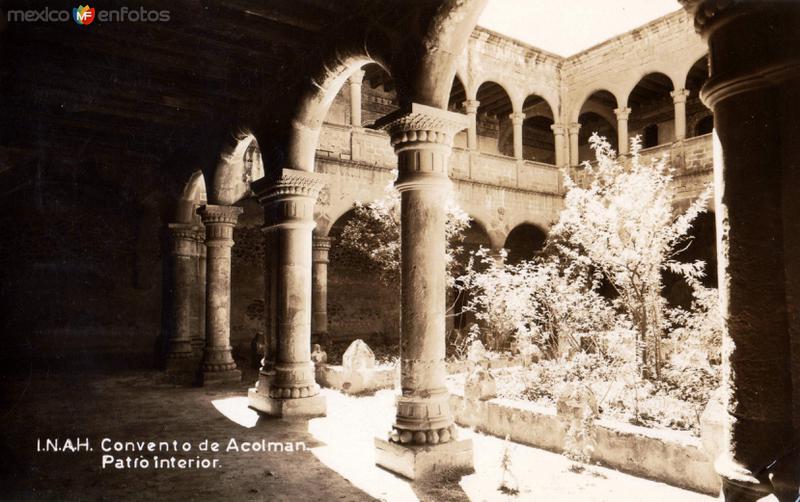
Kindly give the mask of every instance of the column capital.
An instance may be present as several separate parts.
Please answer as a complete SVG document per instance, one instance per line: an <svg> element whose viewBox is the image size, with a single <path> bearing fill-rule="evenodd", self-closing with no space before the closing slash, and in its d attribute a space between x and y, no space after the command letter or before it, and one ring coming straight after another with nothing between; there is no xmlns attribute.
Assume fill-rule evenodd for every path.
<svg viewBox="0 0 800 502"><path fill-rule="evenodd" d="M694 19L694 27L697 32L706 35L708 31L716 26L721 18L728 17L741 13L741 7L748 9L753 9L756 2L747 2L746 6L744 0L726 0L722 1L706 0L678 0ZM740 7L739 9L731 7Z"/></svg>
<svg viewBox="0 0 800 502"><path fill-rule="evenodd" d="M481 101L468 99L462 103L464 107L467 114L476 114Z"/></svg>
<svg viewBox="0 0 800 502"><path fill-rule="evenodd" d="M312 263L329 263L328 255L332 244L333 239L329 237L318 236L314 235L312 243Z"/></svg>
<svg viewBox="0 0 800 502"><path fill-rule="evenodd" d="M628 120L629 117L632 110L628 107L620 107L613 110L618 120Z"/></svg>
<svg viewBox="0 0 800 502"><path fill-rule="evenodd" d="M193 257L198 256L198 252L196 244L196 236L201 227L192 224L180 223L170 223L168 226L170 237L170 251L173 256Z"/></svg>
<svg viewBox="0 0 800 502"><path fill-rule="evenodd" d="M572 123L568 124L568 132L571 134L578 134L579 131L581 127L581 123Z"/></svg>
<svg viewBox="0 0 800 502"><path fill-rule="evenodd" d="M275 228L279 226L308 227L312 228L316 225L313 219L314 206L321 190L325 184L326 176L320 173L308 172L295 169L283 169L277 170L252 184L253 192L265 209L265 228Z"/></svg>
<svg viewBox="0 0 800 502"><path fill-rule="evenodd" d="M326 250L330 249L334 238L327 236L323 236L313 235L313 249Z"/></svg>
<svg viewBox="0 0 800 502"><path fill-rule="evenodd" d="M554 134L557 135L564 135L566 132L566 126L563 124L557 123L553 123L550 127Z"/></svg>
<svg viewBox="0 0 800 502"><path fill-rule="evenodd" d="M238 216L243 212L243 208L237 206L217 205L204 205L197 209L197 213L201 216L202 220L205 225L212 225L217 224L234 226L238 220Z"/></svg>
<svg viewBox="0 0 800 502"><path fill-rule="evenodd" d="M521 125L524 121L527 115L523 112L514 112L509 115L509 117L514 125Z"/></svg>
<svg viewBox="0 0 800 502"><path fill-rule="evenodd" d="M686 102L687 98L690 94L690 91L686 89L677 89L669 92L673 99L673 103L677 104Z"/></svg>
<svg viewBox="0 0 800 502"><path fill-rule="evenodd" d="M469 127L470 118L466 115L424 105L413 103L409 109L401 109L378 120L375 124L376 128L386 130L390 135L392 144L396 151L418 143L439 144L451 147L454 134Z"/></svg>
<svg viewBox="0 0 800 502"><path fill-rule="evenodd" d="M295 169L288 169L284 168L276 171L252 183L252 190L257 199L263 204L279 199L294 197L302 197L316 199L324 186L326 178L323 174Z"/></svg>
<svg viewBox="0 0 800 502"><path fill-rule="evenodd" d="M362 85L363 79L365 74L364 70L359 69L352 73L348 79L350 85Z"/></svg>

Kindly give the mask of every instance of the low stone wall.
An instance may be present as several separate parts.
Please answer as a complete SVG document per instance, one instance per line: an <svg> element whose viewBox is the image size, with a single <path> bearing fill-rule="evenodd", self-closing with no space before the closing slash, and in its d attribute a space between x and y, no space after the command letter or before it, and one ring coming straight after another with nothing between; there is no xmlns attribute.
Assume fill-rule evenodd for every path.
<svg viewBox="0 0 800 502"><path fill-rule="evenodd" d="M499 358L487 359L488 369L495 369L519 366L523 364L521 359L509 357L497 357ZM446 364L448 374L467 373L471 368L474 363L467 360L459 360L455 361L448 361Z"/></svg>
<svg viewBox="0 0 800 502"><path fill-rule="evenodd" d="M369 369L347 370L342 365L333 365L321 364L316 367L316 381L320 386L342 391L347 394L359 394L372 393L378 390L388 388L394 388L396 382L399 378L399 372L397 367L378 367Z"/></svg>
<svg viewBox="0 0 800 502"><path fill-rule="evenodd" d="M596 447L591 461L631 474L667 483L671 485L713 495L720 492L720 480L714 469L712 456L704 450L700 440L685 432L656 430L604 419L596 421ZM457 422L463 426L469 426L498 437L508 437L513 441L560 453L564 449L565 427L557 415L555 407L545 407L527 402L498 398L487 401L473 401L452 393L451 406Z"/></svg>

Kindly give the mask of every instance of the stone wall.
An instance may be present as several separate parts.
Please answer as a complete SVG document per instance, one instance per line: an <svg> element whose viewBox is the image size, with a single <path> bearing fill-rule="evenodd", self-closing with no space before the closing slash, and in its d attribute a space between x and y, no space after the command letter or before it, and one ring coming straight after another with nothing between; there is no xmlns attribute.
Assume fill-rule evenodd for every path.
<svg viewBox="0 0 800 502"><path fill-rule="evenodd" d="M641 27L613 38L566 59L562 66L561 78L562 92L562 118L564 122L576 122L582 105L588 96L598 90L607 90L614 95L619 106L627 103L629 94L643 76L655 72L663 73L671 79L674 89L684 88L687 76L692 65L707 53L707 46L695 32L693 22L685 11L679 10Z"/></svg>

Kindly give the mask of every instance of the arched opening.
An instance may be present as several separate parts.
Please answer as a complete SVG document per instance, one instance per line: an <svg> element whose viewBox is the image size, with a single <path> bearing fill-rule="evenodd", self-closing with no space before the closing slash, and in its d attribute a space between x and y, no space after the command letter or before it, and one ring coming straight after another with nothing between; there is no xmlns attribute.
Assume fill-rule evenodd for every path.
<svg viewBox="0 0 800 502"><path fill-rule="evenodd" d="M702 260L705 264L705 274L700 283L705 287L714 288L718 287L716 243L716 225L714 212L708 211L698 215L689 231L690 243L676 258L681 262L688 263ZM690 286L681 278L667 271L664 276L664 293L671 305L687 307L691 304L692 296Z"/></svg>
<svg viewBox="0 0 800 502"><path fill-rule="evenodd" d="M695 126L693 136L699 136L712 133L713 132L714 124L714 119L713 115L707 115L699 120Z"/></svg>
<svg viewBox="0 0 800 502"><path fill-rule="evenodd" d="M629 137L641 136L643 148L655 147L661 144L673 141L675 135L674 104L670 94L673 89L673 84L669 77L661 73L650 73L642 78L632 90L628 98L628 107L632 108L629 118Z"/></svg>
<svg viewBox="0 0 800 502"><path fill-rule="evenodd" d="M329 235L332 239L328 267L328 334L332 345L346 345L356 338L364 339L371 347L375 348L374 338L379 338L378 342L385 340L396 341L399 334L399 312L400 304L397 289L390 287L383 282L377 264L342 243L342 233L346 226L356 216L355 209L351 209L338 218L331 227ZM343 349L334 351L334 353L341 353Z"/></svg>
<svg viewBox="0 0 800 502"><path fill-rule="evenodd" d="M456 277L462 273L466 265L475 252L481 248L490 249L492 245L490 237L484 226L472 217L468 227L464 232L464 238L461 245L462 251L455 257L458 262L451 274ZM458 330L458 336L467 335L470 325L476 321L474 313L462 311L470 299L469 292L463 290L459 292L453 291L448 305L453 312L451 329ZM478 270L485 270L486 266L476 260L474 267ZM454 344L457 340L449 340Z"/></svg>
<svg viewBox="0 0 800 502"><path fill-rule="evenodd" d="M554 123L552 112L548 103L538 95L529 95L523 103L523 111L526 115L523 125L522 135L523 147L523 159L551 164L555 164L555 144L553 132L551 127Z"/></svg>
<svg viewBox="0 0 800 502"><path fill-rule="evenodd" d="M359 127L371 124L378 118L392 112L399 107L394 82L384 68L375 63L368 63L355 71L339 89L325 116L325 123L340 125L351 125ZM328 144L325 137L321 137L319 148L328 151L333 145Z"/></svg>
<svg viewBox="0 0 800 502"><path fill-rule="evenodd" d="M506 91L499 84L492 82L484 82L477 91L477 99L480 103L477 112L477 127L479 152L486 153L513 156L513 134L505 134L513 129L512 123L509 117L513 110L511 101ZM508 138L501 144L500 138Z"/></svg>
<svg viewBox="0 0 800 502"><path fill-rule="evenodd" d="M380 65L373 63L363 66L364 75L362 89L362 124L372 124L379 118L393 112L399 108L399 104L394 82L389 74Z"/></svg>
<svg viewBox="0 0 800 502"><path fill-rule="evenodd" d="M506 260L508 264L517 264L525 260L529 260L535 257L544 247L546 241L547 235L545 231L536 225L527 223L523 223L514 228L509 234L504 245L508 254Z"/></svg>
<svg viewBox="0 0 800 502"><path fill-rule="evenodd" d="M600 90L591 94L582 105L578 119L581 126L578 135L578 143L579 149L578 158L580 162L594 160L594 155L590 147L589 138L595 133L604 138L616 149L618 144L615 115L614 111L617 107L616 97L608 91Z"/></svg>
<svg viewBox="0 0 800 502"><path fill-rule="evenodd" d="M701 58L692 66L687 75L686 79L685 88L690 92L687 98L686 109L687 123L691 126L687 128L687 137L693 137L711 133L713 129L713 113L705 105L700 98L700 92L703 86L709 77L708 56L706 55Z"/></svg>
<svg viewBox="0 0 800 502"><path fill-rule="evenodd" d="M450 93L448 104L448 110L454 112L461 113L465 113L464 104L467 98L466 90L457 74L454 78ZM457 148L467 148L467 131L460 131L454 138L453 145Z"/></svg>

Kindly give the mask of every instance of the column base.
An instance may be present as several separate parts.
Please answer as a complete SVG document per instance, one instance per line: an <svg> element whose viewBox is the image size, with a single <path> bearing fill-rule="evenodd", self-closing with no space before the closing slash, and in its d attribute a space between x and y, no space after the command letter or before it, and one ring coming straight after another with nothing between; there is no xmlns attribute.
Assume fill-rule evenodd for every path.
<svg viewBox="0 0 800 502"><path fill-rule="evenodd" d="M260 392L258 387L249 388L248 395L248 406L263 414L279 418L309 418L326 416L326 401L324 395L318 394L310 397L298 398L272 398L265 394Z"/></svg>
<svg viewBox="0 0 800 502"><path fill-rule="evenodd" d="M231 370L219 371L201 371L199 382L202 386L232 383L239 383L242 379L242 375L240 369L229 369Z"/></svg>
<svg viewBox="0 0 800 502"><path fill-rule="evenodd" d="M164 370L169 380L174 383L187 384L192 384L198 369L198 362L196 358L188 357L182 358L167 358L164 362Z"/></svg>
<svg viewBox="0 0 800 502"><path fill-rule="evenodd" d="M726 453L719 457L715 463L715 468L721 477L722 485L722 497L725 501L736 502L755 502L772 494L772 486L768 481L759 479L750 471L732 459Z"/></svg>
<svg viewBox="0 0 800 502"><path fill-rule="evenodd" d="M419 480L435 474L439 474L443 472L462 471L465 475L474 472L473 447L471 439L452 441L434 446L408 446L399 444L380 438L375 438L376 456L376 465L412 480Z"/></svg>

